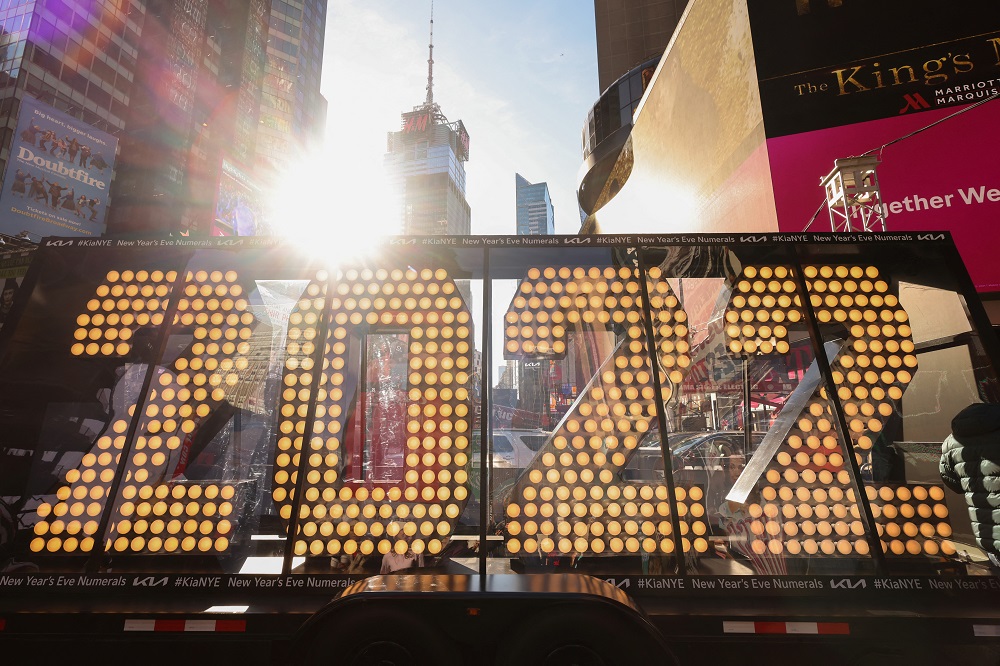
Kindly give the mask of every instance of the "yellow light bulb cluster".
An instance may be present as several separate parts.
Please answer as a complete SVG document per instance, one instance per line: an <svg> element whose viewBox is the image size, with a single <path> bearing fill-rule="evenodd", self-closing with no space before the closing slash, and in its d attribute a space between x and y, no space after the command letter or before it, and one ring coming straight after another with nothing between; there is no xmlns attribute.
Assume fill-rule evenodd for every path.
<svg viewBox="0 0 1000 666"><path fill-rule="evenodd" d="M473 333L470 312L445 269L374 270L347 269L334 283L328 295L325 275L312 282L291 315L280 412L279 439L275 453L273 498L283 520L291 519L299 473L306 473L294 551L298 555L368 554L406 551L438 553L446 543L469 497L467 488L471 419L470 392ZM404 482L392 484L345 480L344 427L357 399L359 368L351 366L350 350L365 332L404 331L409 335ZM319 375L314 426L306 439L305 422L316 371ZM319 320L330 298L327 340L317 341ZM312 367L317 344L324 344L322 368ZM303 440L308 440L307 457L302 460Z"/></svg>
<svg viewBox="0 0 1000 666"><path fill-rule="evenodd" d="M86 312L77 316L71 352L74 356L125 356L131 349L131 340L136 328L161 325L167 304L171 285L177 276L176 271L112 270L107 273L104 280L97 288L93 297L86 304Z"/></svg>
<svg viewBox="0 0 1000 666"><path fill-rule="evenodd" d="M613 320L620 325L626 321L626 314L638 298L638 285L630 268L566 267L529 268L505 317L505 359L522 359L539 357L562 358L566 355L566 329L580 323L607 324ZM636 313L632 324L639 321Z"/></svg>
<svg viewBox="0 0 1000 666"><path fill-rule="evenodd" d="M575 552L591 554L671 553L676 547L666 486L622 484L619 473L651 429L656 417L655 396L642 316L641 286L634 268L530 268L506 315L505 358L531 358L548 355L547 348L567 342L567 332L574 329L621 330L621 340L514 486L508 501L508 549L514 552ZM649 271L648 286L664 401L672 397L671 385L679 384L690 362L686 315L658 266ZM680 506L683 550L707 548L703 505ZM691 494L701 500L701 489L691 488Z"/></svg>
<svg viewBox="0 0 1000 666"><path fill-rule="evenodd" d="M233 530L232 515L237 491L233 485L160 484L155 486L125 486L122 495L125 501L119 505L118 512L123 518L114 525L115 537L109 541L109 550L113 552L220 553L228 549Z"/></svg>
<svg viewBox="0 0 1000 666"><path fill-rule="evenodd" d="M565 358L569 333L587 326L609 329L622 326L627 332L630 355L623 355L618 361L618 369L626 370L622 376L628 384L635 381L637 368L648 367L638 270L626 267L530 267L505 315L505 359ZM647 274L655 341L658 347L661 367L665 374L663 383L664 401L672 395L671 385L679 385L691 362L687 317L660 267L652 267ZM647 373L638 378L649 382Z"/></svg>
<svg viewBox="0 0 1000 666"><path fill-rule="evenodd" d="M848 329L847 344L831 364L838 399L844 407L850 437L860 456L871 448L886 419L895 411L898 402L917 369L917 360L907 314L876 267L840 266L806 266L805 271L811 302L820 325L835 321Z"/></svg>
<svg viewBox="0 0 1000 666"><path fill-rule="evenodd" d="M852 488L844 488L850 481L846 469L833 474L827 468L816 472L807 468L798 473L787 467L784 477L793 483L781 484L782 475L773 468L767 471L767 485L762 488L760 503L750 503L747 508L751 521L748 527L755 537L751 545L756 554L770 553L775 555L802 556L814 555L868 557L870 549L860 517L861 513Z"/></svg>
<svg viewBox="0 0 1000 666"><path fill-rule="evenodd" d="M873 443L916 370L916 360L907 315L875 266L811 265L804 268L810 303L820 326L838 324L847 329L847 343L831 364L837 396L846 417L853 451L859 464L866 460ZM837 519L831 525L840 527L827 536L816 532L826 519L816 522L815 515L827 516L831 510L856 518L860 515L849 481L847 454L840 445L836 420L826 389L821 386L812 396L771 463L760 497L781 520L781 528L760 526L761 546L774 553L842 555L867 555L869 546L855 520ZM732 351L757 354L788 352L788 345L781 342L791 324L805 325L793 270L782 266L747 266L736 280L725 318Z"/></svg>
<svg viewBox="0 0 1000 666"><path fill-rule="evenodd" d="M219 552L227 549L231 538L234 485L178 485L169 476L187 456L195 430L237 387L248 364L249 343L256 321L251 313L236 271L188 271L172 326L192 332L192 342L186 353L177 358L170 368L156 369L141 418L105 547L113 552L156 553ZM41 505L31 548L37 552L86 552L93 549L96 528L125 443L125 436L137 406L128 407L129 418L117 418L76 468L67 472L55 505ZM162 326L162 312L148 312L165 308L167 286L176 278L175 272L111 271L96 293L100 295L145 298L144 311L127 320L124 314L114 324ZM110 314L101 322L92 315L81 315L77 323L93 326L109 323ZM92 300L87 309L94 312Z"/></svg>
<svg viewBox="0 0 1000 666"><path fill-rule="evenodd" d="M735 285L725 317L729 351L735 354L769 354L773 352L784 354L789 351L788 326L797 324L802 320L801 302L791 270L784 266L747 266Z"/></svg>
<svg viewBox="0 0 1000 666"><path fill-rule="evenodd" d="M886 555L891 557L950 556L956 553L955 545L951 542L952 531L943 487L935 485L893 485L868 484L865 489L876 524L882 548Z"/></svg>
<svg viewBox="0 0 1000 666"><path fill-rule="evenodd" d="M691 364L688 322L687 314L667 280L667 275L660 266L652 266L647 272L647 289L650 300L649 314L652 319L655 343L662 376L670 381L661 383L663 402L669 401L673 394L673 387L679 386Z"/></svg>
<svg viewBox="0 0 1000 666"><path fill-rule="evenodd" d="M593 555L616 555L640 553L666 555L674 552L675 543L666 486L628 486L619 490L617 486L611 486L607 502L576 500L577 488L559 487L548 502L543 499L549 493L528 491L537 501L511 502L507 508L507 550L514 555L574 553ZM683 551L707 552L708 546L703 489L699 486L674 488ZM565 501L559 500L569 490Z"/></svg>
<svg viewBox="0 0 1000 666"><path fill-rule="evenodd" d="M129 419L116 419L112 423L108 434L99 437L92 451L84 455L78 467L67 472L64 479L65 484L57 488L55 504L41 503L37 509L38 520L34 526L34 537L29 545L32 552L67 553L88 553L93 549L100 518L107 501L107 491L113 479L125 441L125 436L129 423Z"/></svg>

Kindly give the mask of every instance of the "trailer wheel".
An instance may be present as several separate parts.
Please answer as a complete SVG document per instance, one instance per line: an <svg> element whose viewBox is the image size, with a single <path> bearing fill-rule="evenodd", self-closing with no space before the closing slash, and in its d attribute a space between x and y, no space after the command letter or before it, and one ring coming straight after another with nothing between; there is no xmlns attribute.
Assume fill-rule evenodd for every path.
<svg viewBox="0 0 1000 666"><path fill-rule="evenodd" d="M422 666L428 664L452 665L461 663L457 649L447 636L432 625L410 614L399 612L387 607L374 605L366 608L352 608L347 612L328 617L314 627L300 645L299 657L294 663L306 666Z"/></svg>
<svg viewBox="0 0 1000 666"><path fill-rule="evenodd" d="M642 663L671 665L677 663L666 645L652 627L645 626L639 618L629 620L621 614L603 608L555 605L534 614L516 626L498 647L496 666L629 666Z"/></svg>

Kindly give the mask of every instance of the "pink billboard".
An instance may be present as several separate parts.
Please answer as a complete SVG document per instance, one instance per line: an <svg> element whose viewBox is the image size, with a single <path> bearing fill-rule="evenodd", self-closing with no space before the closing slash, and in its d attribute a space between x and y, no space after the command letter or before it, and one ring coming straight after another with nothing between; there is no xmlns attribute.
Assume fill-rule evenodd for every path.
<svg viewBox="0 0 1000 666"><path fill-rule="evenodd" d="M801 232L825 198L819 180L831 171L835 159L856 156L875 149L881 160L878 173L886 216L886 232L950 230L979 292L1000 291L1000 261L996 255L1000 246L1000 164L997 157L996 127L1000 127L1000 102L994 101L955 115L962 107L938 109L767 139L767 146L780 231ZM830 231L829 216L824 208L812 224L810 231Z"/></svg>

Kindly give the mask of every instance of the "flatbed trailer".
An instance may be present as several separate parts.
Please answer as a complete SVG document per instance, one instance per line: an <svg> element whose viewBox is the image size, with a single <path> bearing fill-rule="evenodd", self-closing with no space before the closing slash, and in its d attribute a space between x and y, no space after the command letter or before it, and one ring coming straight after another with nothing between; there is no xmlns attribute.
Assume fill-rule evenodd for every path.
<svg viewBox="0 0 1000 666"><path fill-rule="evenodd" d="M947 235L862 235L851 241L818 233L792 245L779 235L598 237L399 237L371 253L333 263L272 239L43 240L0 336L0 492L6 508L0 581L0 653L28 662L238 663L689 664L707 660L818 664L1000 662L1000 582L972 537L963 501L937 478L935 447L964 403L998 401L997 342ZM538 433L520 440L537 449L530 463L515 466L492 441L504 432Z"/></svg>
<svg viewBox="0 0 1000 666"><path fill-rule="evenodd" d="M6 580L2 614L4 654L51 664L71 653L81 663L117 663L142 655L145 664L174 663L181 657L192 661L255 664L327 663L321 655L342 654L333 646L350 647L341 627L350 616L349 637L370 640L386 651L405 650L415 661L397 663L523 664L523 650L537 648L541 629L557 642L545 647L582 645L611 663L693 663L703 660L731 660L750 653L762 662L786 663L803 658L817 664L894 663L937 664L966 660L995 664L1000 657L1000 620L996 578L984 577L959 583L951 577L761 577L750 583L743 577L654 577L637 579L659 594L630 596L604 580L575 574L489 575L486 590L480 590L478 575L425 574L404 576L376 576L352 583L343 596L321 590L344 583L340 577L301 576L308 589L279 588L275 577L224 577L219 587L191 588L193 581L177 576L95 576L58 588L37 579L15 585ZM623 649L621 631L607 626L616 619L632 626L631 648ZM399 629L376 637L357 632L361 617L373 627ZM244 588L267 583L269 592ZM424 662L421 650L431 650L435 657Z"/></svg>

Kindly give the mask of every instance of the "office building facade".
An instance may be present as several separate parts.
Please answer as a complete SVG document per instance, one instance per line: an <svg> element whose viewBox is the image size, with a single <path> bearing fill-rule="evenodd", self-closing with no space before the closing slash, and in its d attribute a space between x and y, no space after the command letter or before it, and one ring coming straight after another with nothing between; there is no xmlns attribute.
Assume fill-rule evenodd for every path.
<svg viewBox="0 0 1000 666"><path fill-rule="evenodd" d="M139 50L136 86L129 105L120 151L118 174L112 191L114 198L108 229L111 234L168 233L199 236L211 234L223 159L247 167L254 149L267 25L268 0L152 0L146 3L146 18Z"/></svg>
<svg viewBox="0 0 1000 666"><path fill-rule="evenodd" d="M401 130L388 133L387 150L384 162L389 183L399 200L402 234L418 235L469 234L471 229L471 209L466 199L466 174L464 164L469 158L469 136L461 120L449 123L437 104L424 104L401 116Z"/></svg>
<svg viewBox="0 0 1000 666"><path fill-rule="evenodd" d="M628 71L651 57L662 55L671 38L689 0L595 0L594 5L600 91L604 91Z"/></svg>
<svg viewBox="0 0 1000 666"><path fill-rule="evenodd" d="M688 0L595 0L595 24L597 40L600 97L588 113L582 132L582 148L584 163L579 174L577 194L581 212L581 233L595 233L600 229L593 215L617 192L621 184L620 174L612 173L632 129L634 114L663 54L688 4Z"/></svg>
<svg viewBox="0 0 1000 666"><path fill-rule="evenodd" d="M326 120L327 102L320 92L327 6L327 0L270 0L265 71L260 101L259 128L256 144L256 169L263 182L270 181L301 154L322 142Z"/></svg>
<svg viewBox="0 0 1000 666"><path fill-rule="evenodd" d="M76 3L59 0L39 0L35 2L0 2L0 56L0 122L6 131L0 153L4 166L9 156L12 132L17 120L20 100L29 95L102 131L113 133L123 128L136 71L139 45L146 11L144 3L106 0L102 2Z"/></svg>
<svg viewBox="0 0 1000 666"><path fill-rule="evenodd" d="M517 235L549 235L554 234L554 209L546 182L532 184L519 174L515 174Z"/></svg>

